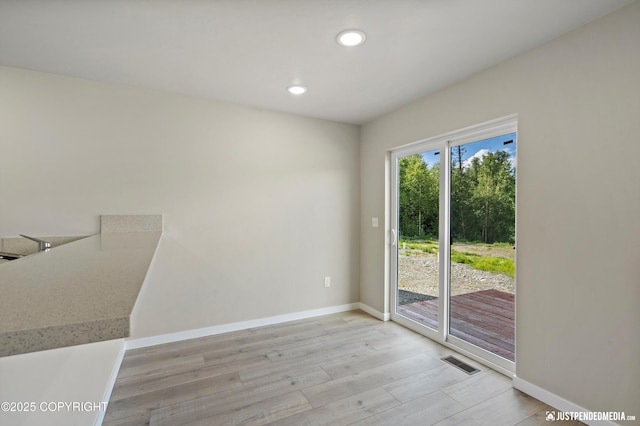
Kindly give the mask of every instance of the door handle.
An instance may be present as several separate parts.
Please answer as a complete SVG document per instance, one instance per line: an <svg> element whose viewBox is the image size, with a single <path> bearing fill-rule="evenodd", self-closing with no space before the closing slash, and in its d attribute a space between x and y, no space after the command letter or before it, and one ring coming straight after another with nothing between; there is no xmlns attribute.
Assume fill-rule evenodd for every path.
<svg viewBox="0 0 640 426"><path fill-rule="evenodd" d="M391 229L392 236L392 240L391 244L392 246L396 246L397 242L397 238L395 229Z"/></svg>

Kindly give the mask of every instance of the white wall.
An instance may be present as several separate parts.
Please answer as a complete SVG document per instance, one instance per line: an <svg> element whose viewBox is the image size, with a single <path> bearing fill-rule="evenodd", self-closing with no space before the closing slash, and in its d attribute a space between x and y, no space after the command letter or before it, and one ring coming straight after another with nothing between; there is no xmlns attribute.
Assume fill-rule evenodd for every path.
<svg viewBox="0 0 640 426"><path fill-rule="evenodd" d="M164 214L165 231L136 308L132 337L142 337L357 302L359 298L359 127L124 86L105 84L0 66L0 236L90 234L99 232L98 217L102 214ZM332 277L332 286L325 290L322 278Z"/></svg>
<svg viewBox="0 0 640 426"><path fill-rule="evenodd" d="M514 113L519 114L517 220L518 243L517 286L517 377L591 411L623 411L640 417L640 179L637 166L640 158L640 2L626 8L444 90L364 125L361 143L361 302L380 310L384 309L385 254L384 229L369 228L370 218L385 216L385 154L395 147Z"/></svg>

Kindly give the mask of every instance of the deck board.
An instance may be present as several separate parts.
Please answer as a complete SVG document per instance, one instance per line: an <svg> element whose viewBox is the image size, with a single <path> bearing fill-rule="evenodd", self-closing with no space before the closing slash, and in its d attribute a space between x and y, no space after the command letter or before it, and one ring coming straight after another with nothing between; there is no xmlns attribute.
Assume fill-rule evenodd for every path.
<svg viewBox="0 0 640 426"><path fill-rule="evenodd" d="M451 297L451 309L450 334L503 357L511 361L515 361L515 303L513 294L490 289ZM410 319L436 329L438 325L438 298L431 300L402 305L398 307L398 313Z"/></svg>

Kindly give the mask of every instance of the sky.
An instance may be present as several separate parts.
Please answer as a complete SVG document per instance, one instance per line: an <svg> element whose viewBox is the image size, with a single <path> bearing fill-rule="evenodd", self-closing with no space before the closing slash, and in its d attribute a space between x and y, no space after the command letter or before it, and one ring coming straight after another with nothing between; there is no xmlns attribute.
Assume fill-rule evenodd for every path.
<svg viewBox="0 0 640 426"><path fill-rule="evenodd" d="M473 157L481 158L489 152L495 152L501 150L506 151L509 155L512 166L516 167L516 133L512 133L462 145L464 149L462 157L464 165L468 165ZM437 150L423 153L422 156L425 162L430 167L438 163L440 156L434 154ZM506 145L503 142L513 140L513 143Z"/></svg>

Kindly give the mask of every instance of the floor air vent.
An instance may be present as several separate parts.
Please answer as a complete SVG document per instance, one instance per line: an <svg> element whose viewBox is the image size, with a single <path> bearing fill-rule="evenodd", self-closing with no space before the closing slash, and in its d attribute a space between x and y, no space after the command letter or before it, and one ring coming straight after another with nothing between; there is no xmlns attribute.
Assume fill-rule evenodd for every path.
<svg viewBox="0 0 640 426"><path fill-rule="evenodd" d="M470 375L479 372L480 370L452 356L447 356L449 357L442 358L442 360L460 369Z"/></svg>

